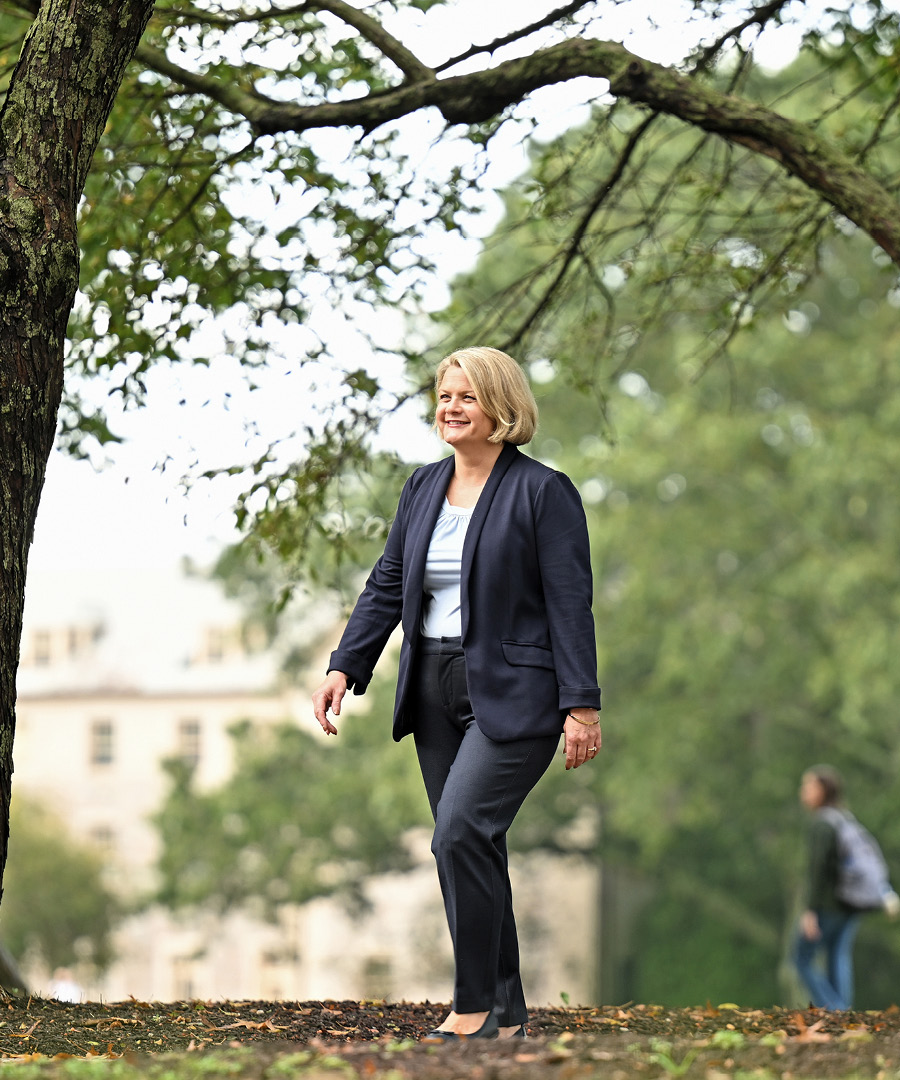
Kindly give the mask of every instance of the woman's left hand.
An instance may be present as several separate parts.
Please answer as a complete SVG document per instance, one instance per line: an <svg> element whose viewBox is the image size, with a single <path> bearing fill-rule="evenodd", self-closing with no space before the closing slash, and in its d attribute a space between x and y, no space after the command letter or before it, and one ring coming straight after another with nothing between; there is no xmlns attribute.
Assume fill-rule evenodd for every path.
<svg viewBox="0 0 900 1080"><path fill-rule="evenodd" d="M821 936L817 912L813 910L807 910L802 913L800 921L801 932L806 939L810 941L818 941Z"/></svg>
<svg viewBox="0 0 900 1080"><path fill-rule="evenodd" d="M586 762L594 759L602 745L598 711L591 708L572 708L567 714L564 726L566 765L566 770L578 767Z"/></svg>

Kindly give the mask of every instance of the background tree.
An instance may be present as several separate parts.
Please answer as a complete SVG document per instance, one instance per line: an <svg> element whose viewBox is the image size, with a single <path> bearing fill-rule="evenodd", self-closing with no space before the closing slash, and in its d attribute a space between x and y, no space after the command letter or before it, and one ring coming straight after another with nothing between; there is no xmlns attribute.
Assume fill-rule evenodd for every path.
<svg viewBox="0 0 900 1080"><path fill-rule="evenodd" d="M592 537L601 679L605 695L604 754L590 770L551 769L516 821L511 849L577 853L600 864L628 908L646 902L624 950L613 912L600 986L606 1000L630 999L683 1005L722 1000L763 1007L795 1000L783 957L801 873L803 820L797 801L798 776L813 761L830 760L846 774L851 805L879 836L894 867L900 866L900 832L895 814L899 753L893 703L900 688L892 657L898 573L893 553L900 538L890 479L900 466L894 431L898 399L896 293L884 299L886 272L859 235L827 244L817 282L782 293L781 305L747 327L733 370L718 365L696 386L687 368L678 387L664 334L640 370L625 370L605 395L606 421L571 391L572 366L536 360L531 365L543 417L533 452L574 476L585 498ZM232 785L204 796L177 785L165 812L167 902L220 900L228 868L246 858L257 868L234 895L243 903L275 881L279 902L351 885L359 873L397 866L402 829L428 820L412 755L391 743L388 732L392 684L389 677L376 688L370 715L353 720L352 744L320 745L300 732L244 752ZM503 224L478 270L458 284L450 320L466 329L462 313L506 272L520 273L539 241L540 227L518 236ZM880 1009L893 1002L897 936L879 915L865 922L859 945L858 1005ZM545 342L549 355L588 357L594 337L582 296L574 291ZM363 803L375 807L370 826L353 841L343 826L365 812ZM298 851L299 879L287 890L285 851ZM236 805L245 824L232 835L221 828ZM676 320L676 332L700 341L703 327Z"/></svg>
<svg viewBox="0 0 900 1080"><path fill-rule="evenodd" d="M737 235L763 282L800 276L814 264L818 244L847 218L897 261L900 224L892 171L883 152L896 136L896 15L879 0L828 10L804 38L821 59L813 108L761 96L754 79L753 38L804 16L803 4L693 2L698 36L668 68L644 59L605 35L607 4L569 2L499 39L425 62L403 40L415 27L400 16L430 19L445 6L433 0L387 0L363 11L341 0L317 0L265 10L228 3L183 4L176 0L6 0L0 9L0 40L7 60L0 86L0 395L2 570L0 585L0 841L5 839L10 782L14 691L27 553L62 388L65 334L83 252L82 276L67 356L72 376L104 373L129 402L142 400L145 372L153 363L236 354L248 369L272 359L274 340L303 363L327 357L322 311L357 314L376 302L416 313L430 272L427 241L438 232L466 229L490 147L508 122L523 123L517 105L542 86L582 77L598 80L594 140L607 140L612 150L605 171L590 180L562 247L551 256L552 282L537 295L518 338L523 344L578 271L606 299L591 233L602 239L603 210L653 169L658 116L672 116L704 146L714 136L723 162L705 201L692 208L699 221L721 216L718 247L693 242L694 228L650 243L684 279ZM308 526L329 502L329 479L366 466L368 433L396 401L355 358L338 379L328 417L309 420L283 445L264 445L248 464L252 486L237 510L243 522L293 501ZM421 147L403 141L401 119L429 109L435 136L457 141L453 168L438 177L420 169ZM83 434L113 438L87 382L74 382L62 423L64 441L84 450ZM729 162L746 150L760 163L756 193L734 202ZM690 149L660 184L660 207L675 207L692 175ZM782 247L754 240L750 222L774 205ZM653 263L637 240L613 261L621 274ZM748 309L748 283L738 274L730 305L736 328ZM610 99L637 104L641 122L620 131ZM827 82L832 71L850 72L852 90L833 96ZM845 124L846 108L862 95L868 103L863 123ZM650 235L657 217L649 205L632 226ZM615 353L593 373L597 382L619 370ZM126 89L110 114L113 99L130 59ZM96 169L88 171L102 134L104 139ZM338 140L323 140L321 129L341 132ZM371 366L389 362L383 346ZM723 87L722 59L731 65Z"/></svg>
<svg viewBox="0 0 900 1080"><path fill-rule="evenodd" d="M633 971L612 974L615 995L684 1005L709 998L764 1005L791 999L777 977L800 874L801 820L795 797L798 775L815 759L835 760L847 774L852 803L882 838L896 864L900 841L895 819L897 743L891 705L897 690L890 664L897 522L886 481L898 467L891 433L898 394L891 360L897 345L895 276L859 234L822 243L816 281L783 280L761 313L747 320L731 366L718 365L693 385L708 328L682 311L697 311L716 286L705 275L678 283L678 300L647 338L638 370L625 365L607 390L591 375L598 335L595 290L588 279L570 289L544 330L540 345L559 362L533 361L544 418L534 450L578 479L589 508L597 566L601 669L611 711L604 759L571 777L552 770L517 823L514 846L580 852L654 892L627 958ZM506 297L505 318L516 325L515 281L544 266L566 221L525 213L529 180L508 194L508 212L475 272L458 283L446 321L468 340L487 296ZM868 921L860 946L860 1003L881 1007L892 1000L893 937L877 917ZM607 286L624 324L642 325L635 312L655 282L649 264L634 268L632 286L611 274ZM560 207L595 165L587 154L556 183ZM605 420L571 392L573 384L602 391ZM567 162L577 134L554 148L556 163ZM323 794L327 805L340 805L335 777ZM729 257L724 264L736 276L747 267ZM660 228L675 230L680 223L660 218ZM293 813L290 796L278 816Z"/></svg>
<svg viewBox="0 0 900 1080"><path fill-rule="evenodd" d="M539 339L545 360L533 361L543 417L534 452L575 477L588 505L596 567L601 679L610 711L602 761L572 778L552 774L517 823L517 844L579 850L657 887L638 929L631 973L618 972L621 996L677 1004L727 999L762 1005L790 998L777 977L796 898L802 847L796 791L799 774L815 760L831 760L846 772L851 803L880 835L897 866L900 838L895 818L897 741L891 701L897 690L891 662L897 523L887 481L899 464L891 433L899 395L892 359L898 339L896 278L864 237L835 236L820 246L816 281L782 280L733 345L733 363L714 366L694 384L709 331L701 318L684 316L716 300L717 286L704 276L658 281L652 260L604 282L621 325L635 327L620 349L618 379L606 388L595 377L606 314L589 277L571 281ZM562 210L593 172L594 156L569 157L578 133L536 158L535 169L557 167L556 216L529 213L529 179L507 194L507 213L474 273L458 281L446 320L468 338L493 296L506 297L506 307L493 313L500 331L518 323L529 299L512 291L521 280L547 281L545 254L567 229ZM868 921L861 944L860 1003L884 1006L893 1000L894 937L876 917ZM645 324L640 313L656 286L674 295L637 356L630 346ZM755 268L728 256L709 271L737 276ZM596 412L581 407L572 385L601 391ZM628 206L608 217L608 232L628 229ZM676 233L683 215L660 216L660 231ZM707 146L696 155L695 168L708 175ZM677 136L670 131L669 154L680 155Z"/></svg>
<svg viewBox="0 0 900 1080"><path fill-rule="evenodd" d="M528 271L479 303L478 335L519 352L541 348L541 328L553 324L572 289L584 296L595 339L589 366L575 356L558 357L600 406L607 385L668 329L674 309L707 329L689 357L673 356L672 373L687 358L695 376L728 354L735 337L766 304L816 271L821 242L851 219L892 250L885 231L896 216L893 204L896 75L888 54L897 17L880 2L809 17L801 4L694 4L696 34L678 61L665 70L604 39L610 6L571 2L493 42L425 61L404 43L441 16L442 3L382 4L364 13L343 2L309 3L266 12L190 8L160 3L138 56L141 65L112 118L104 168L89 183L83 210L84 291L71 328L73 372L103 372L125 399L142 400L147 370L160 359L213 361L232 353L252 371L266 362L329 384L328 408L318 417L310 400L302 428L281 435L255 431L246 460L226 463L229 473L249 469L248 489L238 504L238 523L261 531L298 576L318 570L313 532L331 552L347 545L343 484L371 467L369 435L389 412L426 381L420 357L434 342L417 321L440 235L475 230L487 163L512 129L524 141L533 126L526 95L543 84L593 76L596 108L580 139L546 147L530 177L521 211L533 220L552 219L559 227ZM754 57L756 37L787 32L804 19L807 63L779 82L762 78ZM72 380L77 392L64 416L65 438L78 444L85 432L111 438L85 382ZM352 319L361 343L349 364L332 356L335 310ZM392 306L412 319L405 349L367 313ZM433 137L456 144L455 167L450 173L433 170L422 147ZM427 137L410 137L401 121L420 108L428 115ZM618 283L644 294L624 317ZM412 381L401 385L390 356L405 353ZM325 140L322 129L350 127L352 140ZM469 74L453 74L461 63L481 65Z"/></svg>
<svg viewBox="0 0 900 1080"><path fill-rule="evenodd" d="M197 790L190 771L178 760L168 764L173 786L156 820L163 846L159 862L160 886L154 900L175 908L202 904L220 911L242 906L260 906L270 918L284 903L301 903L318 896L339 893L349 902L364 901L363 880L372 873L409 868L412 860L404 835L408 829L431 821L411 741L397 746L390 738L394 680L380 676L369 689L366 713L342 717L340 739L325 741L289 723L269 729L246 723L233 728L236 767L232 777L215 790Z"/></svg>
<svg viewBox="0 0 900 1080"><path fill-rule="evenodd" d="M851 804L880 837L894 865L900 865L900 835L895 818L898 754L893 702L898 690L892 656L898 520L889 484L900 463L892 434L898 402L896 291L870 242L854 234L824 244L816 282L787 286L743 334L733 367L716 366L695 386L689 359L672 370L673 347L688 359L703 342L704 326L675 313L638 370L626 369L604 394L605 421L571 390L576 361L590 363L596 327L585 315L591 298L573 289L543 341L548 354L566 362L532 361L543 421L533 450L576 477L588 507L595 561L601 678L608 708L603 759L573 775L552 769L517 821L512 847L581 853L652 896L618 972L605 973L607 995L676 1004L728 999L761 1006L792 1000L778 976L800 875L802 821L796 799L799 773L814 760L833 760L847 775ZM359 775L341 743L321 764L302 735L291 733L299 753L261 748L271 770L289 761L283 786L257 765L211 799L210 828L194 833L194 809L172 803L171 820L185 823L184 849L210 860L211 870L191 899L215 896L216 864L233 865L246 841L265 872L241 898L283 876L258 856L266 848L265 829L252 830L252 841L215 840L228 807L300 830L312 854L301 877L305 890L331 888L342 851L332 832L336 806L356 814L347 779ZM519 274L552 243L552 219L514 228L504 221L475 272L458 282L447 320L466 334L479 297L504 290L503 275ZM390 686L381 686L372 714L353 735L369 776L391 778L363 794L376 805L397 785L416 791L415 765L388 741ZM878 916L871 918L861 937L859 1004L882 1008L892 1000L896 937ZM356 847L344 885L362 870L396 866L388 839L416 822L412 800L377 822L386 832L358 838L373 856L367 863ZM192 879L186 863L175 860L168 877L180 887ZM627 320L632 297L620 289L621 316Z"/></svg>
<svg viewBox="0 0 900 1080"><path fill-rule="evenodd" d="M13 802L11 821L12 836L0 926L3 943L17 959L36 958L51 971L58 967L79 967L87 962L103 972L114 959L112 932L122 912L120 905L104 881L103 857L93 848L77 843L68 833L63 823L39 805L16 797Z"/></svg>

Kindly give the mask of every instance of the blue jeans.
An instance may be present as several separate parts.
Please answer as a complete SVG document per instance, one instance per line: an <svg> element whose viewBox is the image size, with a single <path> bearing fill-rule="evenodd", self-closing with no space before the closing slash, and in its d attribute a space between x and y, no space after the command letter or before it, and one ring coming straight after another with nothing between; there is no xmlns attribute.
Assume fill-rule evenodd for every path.
<svg viewBox="0 0 900 1080"><path fill-rule="evenodd" d="M853 996L853 967L852 948L861 918L860 912L836 911L817 911L820 933L818 940L811 941L799 929L794 943L794 959L798 973L809 991L814 1006L832 1010L847 1010L851 1008ZM824 967L817 965L818 953L822 954Z"/></svg>

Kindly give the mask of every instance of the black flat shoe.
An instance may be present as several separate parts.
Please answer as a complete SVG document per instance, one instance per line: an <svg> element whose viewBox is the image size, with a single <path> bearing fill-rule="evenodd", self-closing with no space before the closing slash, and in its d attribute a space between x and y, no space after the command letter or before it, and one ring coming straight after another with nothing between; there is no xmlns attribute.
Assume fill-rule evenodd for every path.
<svg viewBox="0 0 900 1080"><path fill-rule="evenodd" d="M527 1038L527 1036L524 1023L517 1030L511 1033L510 1038Z"/></svg>
<svg viewBox="0 0 900 1080"><path fill-rule="evenodd" d="M461 1042L476 1038L491 1039L498 1039L499 1029L499 1024L495 1015L491 1012L482 1024L480 1028L469 1034L461 1034L454 1032L435 1029L430 1032L422 1039L423 1043L438 1045L446 1043ZM524 1035L524 1025L521 1033Z"/></svg>

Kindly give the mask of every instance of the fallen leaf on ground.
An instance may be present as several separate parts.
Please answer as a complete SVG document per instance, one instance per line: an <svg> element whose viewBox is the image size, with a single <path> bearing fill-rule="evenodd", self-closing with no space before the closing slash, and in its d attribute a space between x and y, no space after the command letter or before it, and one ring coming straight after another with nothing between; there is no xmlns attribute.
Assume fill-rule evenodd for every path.
<svg viewBox="0 0 900 1080"><path fill-rule="evenodd" d="M103 1017L94 1019L90 1019L83 1021L83 1026L98 1026L109 1023L110 1024L143 1024L143 1021L133 1018L115 1016L110 1017Z"/></svg>
<svg viewBox="0 0 900 1080"><path fill-rule="evenodd" d="M210 1028L206 1030L222 1031L237 1028L245 1028L251 1030L259 1030L278 1031L283 1029L273 1024L271 1018L266 1020L257 1022L244 1020L240 1020L233 1023L217 1027Z"/></svg>
<svg viewBox="0 0 900 1080"><path fill-rule="evenodd" d="M824 1018L817 1021L814 1024L807 1026L804 1019L798 1014L797 1018L798 1027L800 1027L800 1033L792 1038L792 1041L799 1042L831 1042L832 1036L826 1032L820 1030L824 1022Z"/></svg>
<svg viewBox="0 0 900 1080"><path fill-rule="evenodd" d="M40 1019L37 1019L25 1032L9 1032L4 1034L8 1037L25 1038L29 1038L33 1033L40 1023Z"/></svg>

